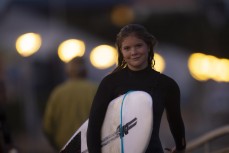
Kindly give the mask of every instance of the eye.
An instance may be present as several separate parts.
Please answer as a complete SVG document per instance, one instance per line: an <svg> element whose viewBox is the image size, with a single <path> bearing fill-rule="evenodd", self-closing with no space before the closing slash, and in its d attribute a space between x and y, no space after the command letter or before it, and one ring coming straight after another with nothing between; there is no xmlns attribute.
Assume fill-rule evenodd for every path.
<svg viewBox="0 0 229 153"><path fill-rule="evenodd" d="M126 51L130 50L130 47L129 46L125 46L124 45L123 50Z"/></svg>
<svg viewBox="0 0 229 153"><path fill-rule="evenodd" d="M139 48L143 46L143 45L144 44L140 43L135 45L137 46L135 47Z"/></svg>

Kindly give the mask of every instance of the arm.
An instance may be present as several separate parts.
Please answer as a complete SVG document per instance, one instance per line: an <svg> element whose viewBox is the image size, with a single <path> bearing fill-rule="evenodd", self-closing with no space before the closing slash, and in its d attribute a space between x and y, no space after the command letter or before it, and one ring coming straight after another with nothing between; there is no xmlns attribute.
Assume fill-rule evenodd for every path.
<svg viewBox="0 0 229 153"><path fill-rule="evenodd" d="M46 137L51 145L55 148L57 148L54 138L56 134L56 129L55 131L56 127L55 118L54 116L56 115L54 111L55 104L54 104L58 98L55 91L54 90L51 94L51 95L48 100L47 103L43 119L43 122L42 129Z"/></svg>
<svg viewBox="0 0 229 153"><path fill-rule="evenodd" d="M101 129L105 115L107 108L111 98L110 97L111 90L110 88L111 84L105 80L103 80L99 86L96 94L93 101L89 117L89 120L87 134L87 141L88 149L90 153L100 153L101 151Z"/></svg>
<svg viewBox="0 0 229 153"><path fill-rule="evenodd" d="M185 149L186 145L185 134L185 130L184 125L181 114L180 105L180 91L179 87L176 82L172 80L172 81L168 83L167 88L168 86L168 91L166 99L166 111L167 117L171 132L175 141L176 145L176 149L173 150L180 151Z"/></svg>

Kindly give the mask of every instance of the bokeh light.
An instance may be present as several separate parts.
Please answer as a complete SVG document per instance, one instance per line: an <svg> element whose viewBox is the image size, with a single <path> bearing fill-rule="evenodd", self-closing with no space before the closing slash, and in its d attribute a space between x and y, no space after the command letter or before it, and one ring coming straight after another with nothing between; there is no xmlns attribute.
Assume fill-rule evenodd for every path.
<svg viewBox="0 0 229 153"><path fill-rule="evenodd" d="M211 55L207 55L200 53L193 53L189 58L188 62L188 66L191 76L197 80L201 81L205 81L211 79L218 82L229 82L229 60L227 59L221 59Z"/></svg>
<svg viewBox="0 0 229 153"><path fill-rule="evenodd" d="M163 72L165 68L165 66L166 64L164 59L160 54L156 53L155 52L154 57L155 62L154 69L160 72Z"/></svg>
<svg viewBox="0 0 229 153"><path fill-rule="evenodd" d="M189 70L193 78L195 78L197 80L201 81L205 81L209 78L206 75L205 71L207 70L207 63L203 60L205 56L204 54L200 53L196 53L192 54L189 58L188 63Z"/></svg>
<svg viewBox="0 0 229 153"><path fill-rule="evenodd" d="M85 51L85 43L83 41L75 39L68 39L70 40L66 40L59 45L58 50L58 55L61 60L66 63L70 61L73 58L77 56L82 57L84 55Z"/></svg>
<svg viewBox="0 0 229 153"><path fill-rule="evenodd" d="M117 59L117 51L114 47L107 45L101 45L96 47L92 50L92 51L90 55L90 60L93 66L99 69L104 69L108 68L112 66L116 63Z"/></svg>
<svg viewBox="0 0 229 153"><path fill-rule="evenodd" d="M216 81L221 82L229 82L229 59L219 59L215 68L217 74L218 74L215 78Z"/></svg>
<svg viewBox="0 0 229 153"><path fill-rule="evenodd" d="M119 5L115 6L111 13L111 20L114 25L119 26L123 26L130 23L134 20L134 12L132 8L126 5Z"/></svg>
<svg viewBox="0 0 229 153"><path fill-rule="evenodd" d="M39 34L33 33L28 33L21 35L16 41L16 49L19 54L24 57L26 57L30 56L39 50L41 46L42 42L41 36Z"/></svg>

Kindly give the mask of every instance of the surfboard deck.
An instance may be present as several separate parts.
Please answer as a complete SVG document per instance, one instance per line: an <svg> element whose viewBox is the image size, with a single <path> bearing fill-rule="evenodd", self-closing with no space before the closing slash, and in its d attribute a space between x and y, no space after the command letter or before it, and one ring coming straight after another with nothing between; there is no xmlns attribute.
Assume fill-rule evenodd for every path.
<svg viewBox="0 0 229 153"><path fill-rule="evenodd" d="M153 124L153 102L151 97L148 93L141 91L132 91L118 97L111 101L108 107L104 120L101 131L101 149L103 153L119 153L121 149L121 141L123 144L123 148L126 153L144 153L148 145L150 138L152 130ZM60 153L88 153L87 146L87 138L86 133L87 135L88 120L86 120L81 126L74 134L66 144L61 150ZM122 120L121 124L120 122L121 118ZM122 116L122 118L119 117Z"/></svg>

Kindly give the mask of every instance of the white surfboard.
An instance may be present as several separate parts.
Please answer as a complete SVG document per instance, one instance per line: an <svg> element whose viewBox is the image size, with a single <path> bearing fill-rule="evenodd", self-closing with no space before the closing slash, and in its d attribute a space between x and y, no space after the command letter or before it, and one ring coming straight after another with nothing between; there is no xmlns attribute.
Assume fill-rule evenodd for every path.
<svg viewBox="0 0 229 153"><path fill-rule="evenodd" d="M120 153L123 148L125 153L144 153L148 145L151 135L153 124L153 102L151 97L148 93L141 91L131 91L126 94L122 95L111 101L108 107L102 127L101 132L101 141L102 153ZM88 124L88 119L74 134L71 138L61 150L60 153L88 153L87 146L87 141L86 136Z"/></svg>

